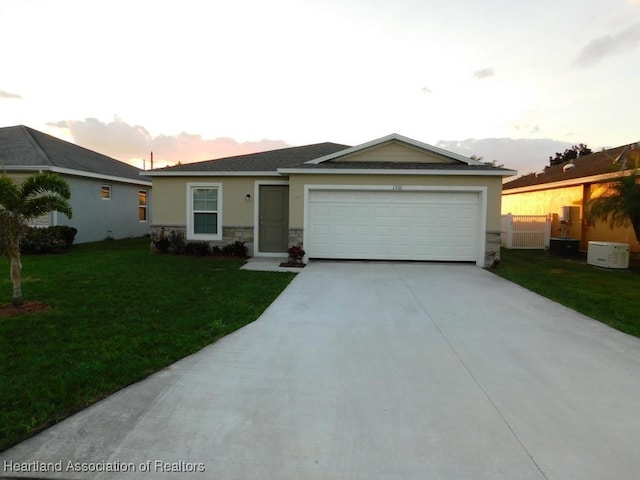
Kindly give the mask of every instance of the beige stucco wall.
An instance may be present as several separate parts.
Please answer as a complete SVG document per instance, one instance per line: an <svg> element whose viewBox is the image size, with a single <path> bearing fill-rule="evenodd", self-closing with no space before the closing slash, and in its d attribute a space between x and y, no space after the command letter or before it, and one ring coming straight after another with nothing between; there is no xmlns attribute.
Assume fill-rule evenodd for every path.
<svg viewBox="0 0 640 480"><path fill-rule="evenodd" d="M578 218L574 219L566 228L566 236L581 239L581 249L587 250L589 241L604 241L628 243L632 252L640 252L640 244L636 239L632 228L619 228L611 229L607 223L599 222L594 226L588 225L585 218L583 206L583 185L576 185L567 187L512 194L505 192L502 198L502 214L511 213L515 215L536 215L553 214L551 236L559 236L562 231L559 217L563 206L569 206L578 207ZM588 197L585 202L589 199L603 194L607 188L604 184L591 184L586 187Z"/></svg>
<svg viewBox="0 0 640 480"><path fill-rule="evenodd" d="M451 186L487 186L487 231L500 231L501 177L481 176L436 175L430 176L404 175L338 175L316 174L296 174L290 176L289 182L290 188L289 192L290 198L290 228L304 228L304 186L308 184L325 185L404 185L408 186L425 185L442 187Z"/></svg>
<svg viewBox="0 0 640 480"><path fill-rule="evenodd" d="M562 230L559 218L562 212L562 207L567 206L578 207L578 217L565 227L567 237L581 238L581 223L583 219L582 198L583 187L580 185L567 187L522 193L512 194L505 193L502 198L502 213L506 214L510 213L514 215L543 215L552 214L552 225L551 236L553 237L561 235Z"/></svg>
<svg viewBox="0 0 640 480"><path fill-rule="evenodd" d="M361 151L335 159L334 162L404 162L435 163L456 163L455 160L403 144L391 142L373 148Z"/></svg>
<svg viewBox="0 0 640 480"><path fill-rule="evenodd" d="M157 225L167 225L182 226L186 225L187 197L187 183L222 183L222 220L224 226L252 226L254 222L254 204L256 200L254 195L255 181L286 181L286 178L278 177L191 177L167 177L155 176L153 180L154 197L155 201L153 223ZM250 199L245 198L247 194L251 195Z"/></svg>

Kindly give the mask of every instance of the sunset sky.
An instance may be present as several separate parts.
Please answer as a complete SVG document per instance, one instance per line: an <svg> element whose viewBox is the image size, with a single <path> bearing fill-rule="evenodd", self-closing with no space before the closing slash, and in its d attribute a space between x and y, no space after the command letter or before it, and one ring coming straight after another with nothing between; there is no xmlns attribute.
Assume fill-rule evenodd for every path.
<svg viewBox="0 0 640 480"><path fill-rule="evenodd" d="M475 154L525 173L543 168L552 154L581 141L595 150L640 141L640 0L455 0L224 0L0 0L0 127L23 124L142 167L142 161L153 149L157 167L179 161L184 163L268 149L328 141L356 145L394 132L467 155Z"/></svg>

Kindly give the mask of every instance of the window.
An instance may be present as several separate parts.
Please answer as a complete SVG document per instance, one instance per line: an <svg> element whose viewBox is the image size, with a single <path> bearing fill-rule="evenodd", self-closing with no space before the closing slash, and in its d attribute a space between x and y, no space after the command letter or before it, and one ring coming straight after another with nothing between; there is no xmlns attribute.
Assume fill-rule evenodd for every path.
<svg viewBox="0 0 640 480"><path fill-rule="evenodd" d="M111 198L111 186L109 185L102 185L101 188L101 198L105 200L110 200Z"/></svg>
<svg viewBox="0 0 640 480"><path fill-rule="evenodd" d="M138 192L139 204L138 210L139 212L139 222L147 222L147 190L141 190Z"/></svg>
<svg viewBox="0 0 640 480"><path fill-rule="evenodd" d="M187 219L188 237L193 239L208 240L218 240L222 238L221 217L221 184L188 184L188 214Z"/></svg>

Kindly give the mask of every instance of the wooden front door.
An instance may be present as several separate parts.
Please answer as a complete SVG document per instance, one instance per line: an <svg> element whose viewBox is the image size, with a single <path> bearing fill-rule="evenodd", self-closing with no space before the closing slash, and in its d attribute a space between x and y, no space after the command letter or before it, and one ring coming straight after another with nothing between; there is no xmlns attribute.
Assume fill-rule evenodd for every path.
<svg viewBox="0 0 640 480"><path fill-rule="evenodd" d="M288 228L289 206L289 189L288 185L260 185L259 190L259 251L267 253L285 253L288 249Z"/></svg>

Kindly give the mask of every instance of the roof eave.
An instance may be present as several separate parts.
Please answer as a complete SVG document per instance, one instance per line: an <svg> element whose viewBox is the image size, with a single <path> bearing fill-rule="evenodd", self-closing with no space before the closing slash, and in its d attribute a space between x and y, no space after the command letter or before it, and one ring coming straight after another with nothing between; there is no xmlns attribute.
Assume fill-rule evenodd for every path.
<svg viewBox="0 0 640 480"><path fill-rule="evenodd" d="M151 186L152 182L142 179L138 180L130 178L117 176L108 175L54 166L43 166L3 166L2 169L7 171L18 172L34 172L45 171L67 175L78 176L88 178L140 185Z"/></svg>
<svg viewBox="0 0 640 480"><path fill-rule="evenodd" d="M602 174L594 175L586 177L580 177L571 179L532 185L520 187L503 189L503 194L508 194L523 193L533 191L542 190L572 186L588 183L596 183L606 181L623 175L628 174L628 170L624 171Z"/></svg>
<svg viewBox="0 0 640 480"><path fill-rule="evenodd" d="M155 177L153 176L164 177L187 177L192 176L196 177L227 176L235 177L242 176L273 176L277 177L282 175L278 171L205 171L143 171L139 173L144 176Z"/></svg>
<svg viewBox="0 0 640 480"><path fill-rule="evenodd" d="M511 170L491 171L493 170L442 170L420 169L333 169L319 168L315 169L309 168L282 168L277 170L281 175L298 174L317 174L371 175L434 175L443 176L447 175L464 176L492 176L507 177L517 174L517 171Z"/></svg>

